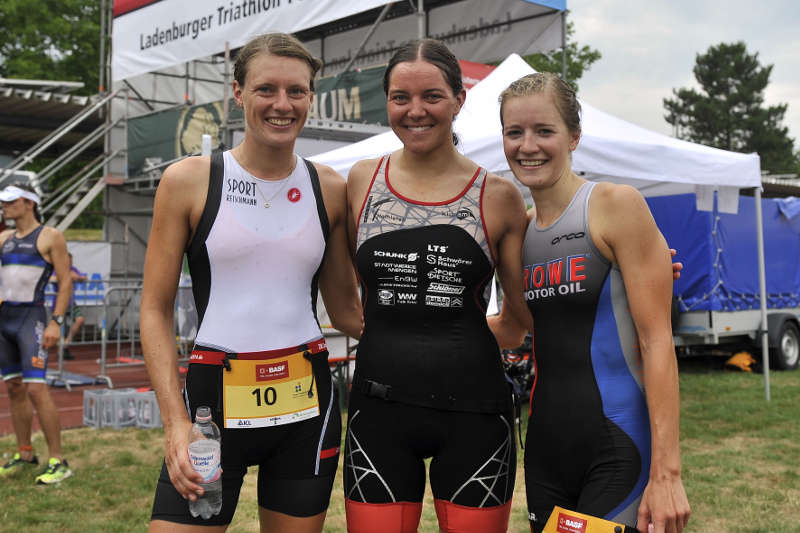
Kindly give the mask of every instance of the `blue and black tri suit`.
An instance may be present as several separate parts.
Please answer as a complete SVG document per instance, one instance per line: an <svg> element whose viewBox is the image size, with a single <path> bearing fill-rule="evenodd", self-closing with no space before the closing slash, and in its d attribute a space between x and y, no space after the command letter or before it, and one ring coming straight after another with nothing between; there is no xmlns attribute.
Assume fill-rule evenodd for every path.
<svg viewBox="0 0 800 533"><path fill-rule="evenodd" d="M45 382L48 353L42 346L43 333L47 323L47 315L44 304L44 292L53 270L53 265L45 260L37 248L37 240L44 226L40 225L25 237L19 238L14 233L4 241L0 255L0 299L2 303L0 310L0 369L4 380L22 377L24 382Z"/></svg>
<svg viewBox="0 0 800 533"><path fill-rule="evenodd" d="M525 238L523 253L525 298L533 316L537 377L531 396L531 415L527 431L525 454L526 491L532 530L540 533L555 505L635 527L639 503L649 476L651 449L649 417L642 379L642 367L637 338L620 270L603 257L593 243L588 224L588 204L594 184L586 181L580 188L563 214L548 228L537 228L535 219L530 222Z"/></svg>

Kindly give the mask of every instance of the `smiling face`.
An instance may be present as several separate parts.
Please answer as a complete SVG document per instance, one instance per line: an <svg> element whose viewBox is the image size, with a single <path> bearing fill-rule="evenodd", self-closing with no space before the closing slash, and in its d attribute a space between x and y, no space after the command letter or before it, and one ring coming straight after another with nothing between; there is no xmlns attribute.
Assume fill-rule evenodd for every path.
<svg viewBox="0 0 800 533"><path fill-rule="evenodd" d="M234 81L234 97L243 110L246 122L246 136L258 142L278 147L292 146L305 123L313 96L310 86L311 82L311 70L308 64L298 58L277 56L264 52L256 55L248 61L244 86Z"/></svg>
<svg viewBox="0 0 800 533"><path fill-rule="evenodd" d="M581 132L570 132L548 90L529 95L508 98L503 105L503 139L504 151L510 167L516 178L525 185L533 189L547 188L555 184L571 171L571 152L577 148Z"/></svg>
<svg viewBox="0 0 800 533"><path fill-rule="evenodd" d="M395 133L403 143L405 149L417 153L427 153L445 144L452 145L452 122L464 103L465 93L463 89L459 94L455 94L438 67L422 59L411 62L400 62L392 69L387 89L387 113L390 125Z"/></svg>

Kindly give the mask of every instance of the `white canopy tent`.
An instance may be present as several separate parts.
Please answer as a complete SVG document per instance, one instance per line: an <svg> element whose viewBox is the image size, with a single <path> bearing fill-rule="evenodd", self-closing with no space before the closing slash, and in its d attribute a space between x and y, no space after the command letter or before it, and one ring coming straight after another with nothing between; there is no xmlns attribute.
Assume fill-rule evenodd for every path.
<svg viewBox="0 0 800 533"><path fill-rule="evenodd" d="M756 198L756 215L762 323L767 325L763 235L760 198L761 194L760 160L757 154L734 153L680 140L639 127L598 110L582 101L582 137L578 148L573 155L573 169L588 179L632 184L648 196L696 191L699 205L702 199L713 198L713 190L719 191L721 204L725 197L737 198L739 189L754 189ZM512 81L535 71L519 56L513 53L489 75L470 90L465 103L454 124L454 129L459 138L459 150L478 164L495 173L508 174L509 167L503 154L498 96ZM328 165L345 176L356 161L380 156L398 149L402 146L395 134L389 131L350 145L312 157L314 161ZM767 328L762 327L762 336L766 397L770 400Z"/></svg>
<svg viewBox="0 0 800 533"><path fill-rule="evenodd" d="M761 187L758 155L729 152L680 140L639 127L596 109L582 101L582 139L573 156L573 170L595 177L633 183L638 188L665 194L693 191L696 186L743 188ZM535 71L519 56L513 53L491 73L469 91L465 104L454 124L462 153L495 174L510 171L502 150L498 96L512 81ZM379 156L400 148L401 144L393 132L389 131L354 144L312 157L314 161L329 165L345 176L353 164L361 159Z"/></svg>

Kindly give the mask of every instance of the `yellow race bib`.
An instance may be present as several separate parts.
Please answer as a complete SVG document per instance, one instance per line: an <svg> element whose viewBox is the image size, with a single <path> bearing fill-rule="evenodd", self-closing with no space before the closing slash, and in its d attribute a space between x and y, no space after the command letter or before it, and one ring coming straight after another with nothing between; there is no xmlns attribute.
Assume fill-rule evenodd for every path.
<svg viewBox="0 0 800 533"><path fill-rule="evenodd" d="M319 415L319 403L317 391L314 387L314 382L311 362L303 356L303 352L269 359L230 359L230 370L223 370L223 412L225 428L251 428L276 426L308 419Z"/></svg>

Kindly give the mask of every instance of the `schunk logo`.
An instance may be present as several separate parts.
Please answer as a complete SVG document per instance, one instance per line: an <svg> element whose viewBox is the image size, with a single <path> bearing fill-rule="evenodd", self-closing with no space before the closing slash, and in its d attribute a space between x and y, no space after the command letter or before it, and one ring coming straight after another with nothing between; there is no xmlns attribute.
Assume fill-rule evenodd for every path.
<svg viewBox="0 0 800 533"><path fill-rule="evenodd" d="M374 251L374 256L378 257L387 258L405 259L408 262L415 262L418 258L418 253L414 252L410 253L388 252L377 250Z"/></svg>
<svg viewBox="0 0 800 533"><path fill-rule="evenodd" d="M551 245L557 245L560 241L565 240L571 240L581 238L585 236L585 232L578 232L576 233L571 233L556 237L551 241Z"/></svg>

